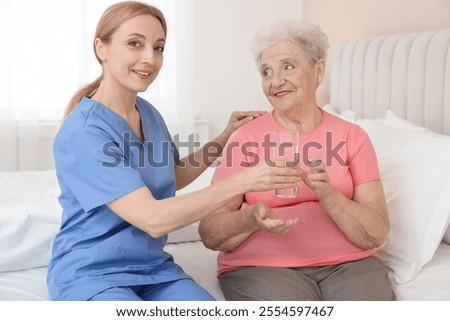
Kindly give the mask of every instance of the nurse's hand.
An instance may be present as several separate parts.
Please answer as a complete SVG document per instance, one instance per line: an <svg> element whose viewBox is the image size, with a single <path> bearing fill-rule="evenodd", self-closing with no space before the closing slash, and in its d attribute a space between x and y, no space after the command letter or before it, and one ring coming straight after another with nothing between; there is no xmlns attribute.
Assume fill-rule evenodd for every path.
<svg viewBox="0 0 450 321"><path fill-rule="evenodd" d="M296 167L279 167L271 166L264 161L260 161L259 164L248 167L241 171L227 177L237 189L241 189L242 194L249 192L257 192L278 189L290 188L295 186L301 179L301 171L298 166Z"/></svg>
<svg viewBox="0 0 450 321"><path fill-rule="evenodd" d="M267 112L265 111L236 111L231 114L227 125L223 131L219 136L225 143L234 131L240 127L257 118L261 116Z"/></svg>

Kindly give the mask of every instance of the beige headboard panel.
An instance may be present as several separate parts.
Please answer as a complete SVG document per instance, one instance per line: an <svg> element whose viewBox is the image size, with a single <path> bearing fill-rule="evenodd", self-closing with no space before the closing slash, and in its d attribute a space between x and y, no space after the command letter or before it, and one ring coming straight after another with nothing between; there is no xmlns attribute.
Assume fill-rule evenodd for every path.
<svg viewBox="0 0 450 321"><path fill-rule="evenodd" d="M388 110L415 123L426 127L433 131L450 135L450 29L440 31L357 39L343 43L337 46L333 52L331 75L331 106L340 111L351 109L357 111L358 117L367 118L383 118Z"/></svg>

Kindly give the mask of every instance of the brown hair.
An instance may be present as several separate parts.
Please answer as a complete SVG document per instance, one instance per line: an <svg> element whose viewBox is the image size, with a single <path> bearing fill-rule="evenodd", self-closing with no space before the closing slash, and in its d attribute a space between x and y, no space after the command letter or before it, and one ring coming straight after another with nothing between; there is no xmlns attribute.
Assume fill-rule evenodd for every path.
<svg viewBox="0 0 450 321"><path fill-rule="evenodd" d="M155 7L138 1L123 1L115 4L106 9L99 21L96 30L94 40L94 52L99 63L102 63L95 50L95 39L99 38L106 43L110 41L111 37L120 26L123 23L137 16L147 14L153 16L159 20L166 35L167 35L167 28L166 21L162 12ZM81 100L85 96L92 97L98 89L103 76L99 76L96 80L79 89L74 95L65 110L64 117L67 117L70 113Z"/></svg>

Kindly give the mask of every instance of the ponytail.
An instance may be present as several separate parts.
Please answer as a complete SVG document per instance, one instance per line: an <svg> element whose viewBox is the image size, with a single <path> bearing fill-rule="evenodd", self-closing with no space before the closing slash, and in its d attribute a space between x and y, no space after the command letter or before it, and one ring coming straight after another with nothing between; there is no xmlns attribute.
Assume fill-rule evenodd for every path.
<svg viewBox="0 0 450 321"><path fill-rule="evenodd" d="M90 97L91 97L95 94L98 89L100 85L101 80L101 76L96 79L96 80L89 84L83 87L76 92L70 101L64 113L64 119L70 114L75 107L85 96Z"/></svg>

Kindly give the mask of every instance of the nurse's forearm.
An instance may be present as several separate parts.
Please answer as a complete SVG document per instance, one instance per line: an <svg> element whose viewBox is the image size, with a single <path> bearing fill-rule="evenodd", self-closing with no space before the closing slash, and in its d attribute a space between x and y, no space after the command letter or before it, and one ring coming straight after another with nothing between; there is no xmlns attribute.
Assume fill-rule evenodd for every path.
<svg viewBox="0 0 450 321"><path fill-rule="evenodd" d="M221 154L226 143L225 137L219 136L207 143L201 148L180 160L175 168L176 178L176 189L178 190L188 185L201 175L210 165L214 163Z"/></svg>
<svg viewBox="0 0 450 321"><path fill-rule="evenodd" d="M300 178L300 173L297 168L268 166L264 161L255 166L250 167L226 177L215 183L200 190L182 195L160 200L155 199L147 187L140 188L107 204L111 210L128 222L155 237L159 237L201 219L227 204L235 197L250 192L256 192L275 189L292 187Z"/></svg>
<svg viewBox="0 0 450 321"><path fill-rule="evenodd" d="M156 238L160 237L170 232L181 228L199 220L227 204L231 199L244 191L243 186L236 186L230 181L226 182L224 181L219 184L213 184L201 190L186 194L161 200L156 200L148 189L144 187L134 191L108 204L108 207L115 213L126 221Z"/></svg>

